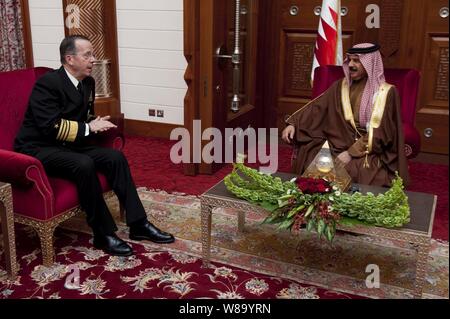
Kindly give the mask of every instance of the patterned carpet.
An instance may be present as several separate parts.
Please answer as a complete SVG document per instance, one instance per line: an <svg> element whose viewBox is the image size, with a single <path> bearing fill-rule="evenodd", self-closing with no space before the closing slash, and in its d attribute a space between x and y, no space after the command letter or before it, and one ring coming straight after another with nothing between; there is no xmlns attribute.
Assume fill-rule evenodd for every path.
<svg viewBox="0 0 450 319"><path fill-rule="evenodd" d="M264 216L246 214L246 231L240 235L237 231L237 219L234 211L218 209L213 213L212 240L212 260L250 270L257 269L261 272L327 288L333 290L374 298L411 298L415 272L415 249L401 242L378 239L366 236L357 236L340 232L332 245L318 240L315 234L303 232L299 236L283 231L278 231L271 225L260 225ZM182 196L160 192L152 192L141 189L140 194L147 211L158 225L175 233L180 239L177 243L177 249L193 254L201 255L200 235L200 203L196 196ZM429 266L424 290L426 298L449 298L449 249L448 242L433 240L429 258ZM380 289L367 289L365 282L367 277L366 268L370 263L380 266L381 284Z"/></svg>
<svg viewBox="0 0 450 319"><path fill-rule="evenodd" d="M21 267L20 276L14 281L8 280L4 269L0 268L0 299L15 299L19 298L40 299L192 299L332 299L344 298L349 299L356 299L360 297L293 281L257 273L214 262L213 268L207 269L203 268L200 259L172 248L162 249L160 245L132 243L136 255L127 258L111 257L93 248L88 234L64 230L58 230L56 239L57 261L53 266L48 268L40 265L40 251L36 248L37 239L35 233L28 228L21 228L19 230L20 239L18 245ZM79 283L74 279L75 269L79 270Z"/></svg>
<svg viewBox="0 0 450 319"><path fill-rule="evenodd" d="M56 230L55 239L56 263L50 267L42 267L38 236L30 227L17 226L17 253L20 265L19 276L13 281L8 279L4 266L4 253L0 248L0 299L148 299L362 299L359 296L268 274L264 272L256 272L252 269L239 268L229 264L214 262L211 268L204 268L199 257L200 244L192 240L180 238L173 244L164 246L147 242L141 243L130 241L136 255L126 258L113 257L93 248L91 235L83 216L76 216ZM175 200L174 204L186 203L190 207L195 206L195 199L190 197L168 197L164 194L141 192L141 196L152 220L165 220L169 223L174 218L165 218L172 214L172 205L163 204ZM177 224L168 225L158 222L161 226L175 232L177 236L182 235ZM153 194L162 200L158 202L164 208L157 211L151 207L155 204L151 199ZM120 223L118 235L127 240L128 228ZM117 200L110 200L108 204L117 219L118 215ZM196 225L192 225L192 234L199 233ZM177 223L184 222L177 216Z"/></svg>
<svg viewBox="0 0 450 319"><path fill-rule="evenodd" d="M128 260L108 257L93 249L88 241L91 237L81 234L89 231L83 217L71 219L63 228L82 231L82 233L60 231L57 243L59 265L50 270L35 266L38 251L33 251L23 258L27 263L25 273L32 275L22 287L6 288L14 291L10 297L29 297L33 289L43 288L38 295L47 298L58 292L54 297L87 298L109 298L116 296L127 298L333 298L354 298L358 296L372 298L411 298L415 267L414 263L415 251L408 245L398 242L342 233L338 234L332 246L323 241L318 241L315 235L303 232L298 236L276 231L271 225L260 225L262 216L248 214L246 222L246 231L241 234L237 233L237 221L233 211L217 209L213 215L212 238L212 257L216 269L205 269L201 267L200 203L196 196L184 196L140 189L139 194L151 220L160 227L175 234L178 241L168 246L132 243L137 255ZM432 240L424 298L449 298L449 260L448 243ZM81 290L69 291L62 289L67 272L64 266L76 261L87 275L82 281ZM380 266L381 289L368 289L364 283L367 276L365 272L367 264L375 264ZM119 223L119 236L127 239L127 228ZM117 215L117 201L111 200L108 204ZM0 278L0 295L5 294L5 283ZM23 286L35 287L23 291Z"/></svg>

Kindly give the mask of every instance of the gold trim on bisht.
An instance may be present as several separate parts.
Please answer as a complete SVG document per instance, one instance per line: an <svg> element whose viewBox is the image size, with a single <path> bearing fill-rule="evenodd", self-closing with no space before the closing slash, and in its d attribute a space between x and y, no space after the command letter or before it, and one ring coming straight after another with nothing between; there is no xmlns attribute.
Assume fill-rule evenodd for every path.
<svg viewBox="0 0 450 319"><path fill-rule="evenodd" d="M68 120L62 119L60 124L59 126L59 130L56 139L60 141L67 142L74 142L76 138L78 131L78 122L74 121L70 121Z"/></svg>
<svg viewBox="0 0 450 319"><path fill-rule="evenodd" d="M370 121L369 130L368 149L370 153L372 151L373 135L373 129L379 128L384 112L386 104L388 93L393 86L385 82L381 86L378 92L377 98L376 98L373 110Z"/></svg>
<svg viewBox="0 0 450 319"><path fill-rule="evenodd" d="M350 100L350 91L348 82L344 79L342 82L341 93L341 101L343 106L344 116L346 121L351 123L352 127L359 133L357 129L353 114L352 108Z"/></svg>
<svg viewBox="0 0 450 319"><path fill-rule="evenodd" d="M372 152L373 142L373 133L375 128L379 128L384 112L386 104L388 92L394 86L385 82L380 87L377 93L375 98L374 105L369 124L368 131L368 143L366 146L366 156L364 164L364 168L370 168L368 161L368 155ZM349 85L347 80L342 81L341 93L341 97L342 101L345 120L351 123L352 126L359 135L361 135L358 130L356 126L350 101Z"/></svg>

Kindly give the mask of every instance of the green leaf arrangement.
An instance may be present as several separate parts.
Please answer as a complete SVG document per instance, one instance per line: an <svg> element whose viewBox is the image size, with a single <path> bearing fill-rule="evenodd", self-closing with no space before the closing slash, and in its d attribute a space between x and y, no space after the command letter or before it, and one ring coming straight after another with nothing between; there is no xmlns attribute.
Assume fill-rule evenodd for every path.
<svg viewBox="0 0 450 319"><path fill-rule="evenodd" d="M262 207L270 213L262 223L277 224L279 229L299 230L303 224L309 232L315 230L320 238L324 236L330 243L334 238L337 224L342 223L348 225L362 224L386 227L400 227L408 223L410 219L410 211L407 197L403 189L403 180L397 175L387 193L375 195L371 193L363 194L357 192L352 194L339 192L335 186L330 192L307 194L302 192L296 184L295 179L283 182L280 178L261 173L239 162L233 165L233 171L223 179L227 189L237 197Z"/></svg>

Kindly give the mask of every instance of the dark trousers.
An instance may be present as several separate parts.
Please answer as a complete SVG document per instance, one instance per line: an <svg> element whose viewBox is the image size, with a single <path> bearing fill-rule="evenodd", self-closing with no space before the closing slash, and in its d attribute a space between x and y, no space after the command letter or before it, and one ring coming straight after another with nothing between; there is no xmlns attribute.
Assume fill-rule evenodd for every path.
<svg viewBox="0 0 450 319"><path fill-rule="evenodd" d="M98 171L105 175L109 184L125 209L127 225L146 220L146 214L138 195L130 171L127 161L122 152L107 148L103 148L92 146L87 146L74 149L63 149L41 158L37 156L41 161L48 175L69 180L75 183L77 187L80 204L87 215L87 223L93 230L95 234L110 234L118 229L103 198L101 186L96 172Z"/></svg>

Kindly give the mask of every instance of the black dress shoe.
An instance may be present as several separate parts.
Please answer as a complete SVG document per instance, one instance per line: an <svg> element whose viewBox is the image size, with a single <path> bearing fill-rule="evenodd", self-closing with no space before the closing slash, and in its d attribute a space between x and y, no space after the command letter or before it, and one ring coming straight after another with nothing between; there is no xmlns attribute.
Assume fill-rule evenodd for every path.
<svg viewBox="0 0 450 319"><path fill-rule="evenodd" d="M174 236L166 232L162 231L155 226L147 220L144 224L137 226L130 226L130 233L129 238L136 241L147 240L157 243L173 243L175 240Z"/></svg>
<svg viewBox="0 0 450 319"><path fill-rule="evenodd" d="M95 248L100 249L109 254L115 256L129 256L133 254L132 248L124 241L118 237L114 234L110 235L95 235L93 242Z"/></svg>

